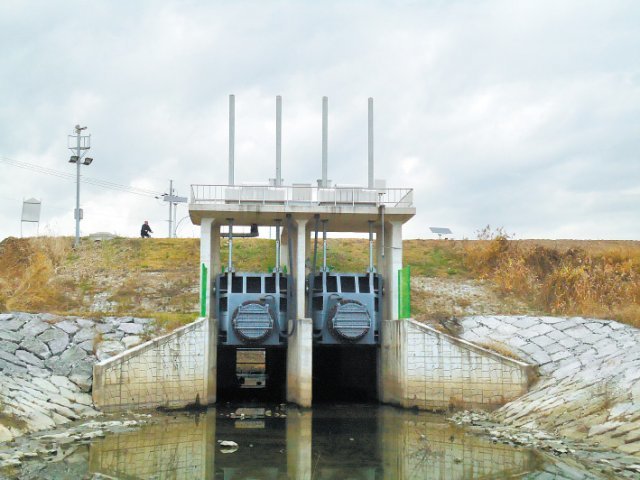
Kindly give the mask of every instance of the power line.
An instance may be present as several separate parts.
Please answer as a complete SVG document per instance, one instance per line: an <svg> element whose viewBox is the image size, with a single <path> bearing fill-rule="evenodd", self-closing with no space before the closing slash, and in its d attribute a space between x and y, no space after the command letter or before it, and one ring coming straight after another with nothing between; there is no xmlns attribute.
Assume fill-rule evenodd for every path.
<svg viewBox="0 0 640 480"><path fill-rule="evenodd" d="M156 191L120 184L114 182L83 176L80 182L108 189L115 190L147 197L159 197L165 193ZM64 179L71 180L75 180L75 176L72 174L25 162L14 160L0 155L0 162L13 166Z"/></svg>

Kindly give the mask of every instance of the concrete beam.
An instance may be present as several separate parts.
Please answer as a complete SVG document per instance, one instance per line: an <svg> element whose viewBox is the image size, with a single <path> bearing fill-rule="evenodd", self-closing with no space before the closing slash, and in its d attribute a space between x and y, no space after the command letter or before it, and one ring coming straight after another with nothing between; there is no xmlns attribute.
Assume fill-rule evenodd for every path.
<svg viewBox="0 0 640 480"><path fill-rule="evenodd" d="M328 219L329 232L356 232L369 233L369 221L379 221L380 215L378 206L374 204L338 205L314 205L310 206L292 204L288 205L264 204L259 205L238 203L218 204L190 203L189 208L190 219L196 225L200 224L203 218L213 217L221 219L228 218L234 218L234 225L250 225L254 223L260 226L275 226L276 219L285 219L287 214L291 214L295 219L304 218L313 224L313 218L317 213L323 219ZM415 216L416 211L415 207L387 206L385 210L386 221L401 221L405 223Z"/></svg>

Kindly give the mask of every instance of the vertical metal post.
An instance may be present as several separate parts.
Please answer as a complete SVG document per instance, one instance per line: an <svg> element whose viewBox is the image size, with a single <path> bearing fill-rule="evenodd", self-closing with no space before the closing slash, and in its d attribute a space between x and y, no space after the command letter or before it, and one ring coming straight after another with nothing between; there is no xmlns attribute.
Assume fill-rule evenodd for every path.
<svg viewBox="0 0 640 480"><path fill-rule="evenodd" d="M278 188L282 185L281 166L281 147L282 125L282 97L278 95L276 98L276 171L275 184Z"/></svg>
<svg viewBox="0 0 640 480"><path fill-rule="evenodd" d="M169 206L169 210L168 227L168 237L172 239L172 221L173 217L172 212L172 203L171 201L168 202ZM169 197L169 201L173 195L172 179L171 181L170 179Z"/></svg>
<svg viewBox="0 0 640 480"><path fill-rule="evenodd" d="M307 314L309 318L311 318L313 309L312 303L313 301L313 296L315 288L316 272L317 256L318 236L318 232L319 228L320 218L319 214L315 214L314 237L314 241L313 254L311 268L311 273L309 277L308 295L307 306Z"/></svg>
<svg viewBox="0 0 640 480"><path fill-rule="evenodd" d="M176 238L177 226L177 209L178 203L174 203L173 208L173 237L171 238Z"/></svg>
<svg viewBox="0 0 640 480"><path fill-rule="evenodd" d="M374 147L373 128L373 98L370 97L368 100L368 189L374 189L374 155L373 151Z"/></svg>
<svg viewBox="0 0 640 480"><path fill-rule="evenodd" d="M327 233L326 228L327 224L327 220L322 220L323 238L323 271L327 272Z"/></svg>
<svg viewBox="0 0 640 480"><path fill-rule="evenodd" d="M280 262L281 264L280 256L281 252L280 227L281 220L280 219L276 219L275 221L276 225L276 262L274 272L280 272Z"/></svg>
<svg viewBox="0 0 640 480"><path fill-rule="evenodd" d="M381 237L382 255L383 259L385 256L385 205L380 205L379 210L380 208L381 228Z"/></svg>
<svg viewBox="0 0 640 480"><path fill-rule="evenodd" d="M367 222L369 223L369 266L368 270L371 274L375 272L373 256L374 241L373 238L373 227L374 221L369 220L371 221Z"/></svg>
<svg viewBox="0 0 640 480"><path fill-rule="evenodd" d="M232 261L233 241L233 218L228 218L229 225L228 246L228 279L227 291L232 293L232 279L233 265Z"/></svg>
<svg viewBox="0 0 640 480"><path fill-rule="evenodd" d="M328 150L328 97L324 96L322 99L322 187L327 189L328 168L327 164Z"/></svg>
<svg viewBox="0 0 640 480"><path fill-rule="evenodd" d="M234 185L234 156L235 134L235 96L230 94L229 99L229 164L228 181L229 185Z"/></svg>
<svg viewBox="0 0 640 480"><path fill-rule="evenodd" d="M76 201L75 220L76 220L75 239L74 246L78 248L80 241L80 174L81 152L81 130L79 125L76 125L77 144L76 149L76 154L77 158L76 167L77 174L76 183Z"/></svg>

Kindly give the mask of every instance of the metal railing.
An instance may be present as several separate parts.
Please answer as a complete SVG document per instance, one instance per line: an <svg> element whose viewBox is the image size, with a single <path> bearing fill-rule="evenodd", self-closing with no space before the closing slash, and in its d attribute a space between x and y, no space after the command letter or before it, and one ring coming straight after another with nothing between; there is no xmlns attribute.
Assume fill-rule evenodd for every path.
<svg viewBox="0 0 640 480"><path fill-rule="evenodd" d="M197 185L191 185L191 203L195 204L292 205L320 205L347 206L366 205L402 208L413 207L413 189L407 188L392 188L370 189L363 187L335 187L323 188L305 184L279 187L264 185Z"/></svg>

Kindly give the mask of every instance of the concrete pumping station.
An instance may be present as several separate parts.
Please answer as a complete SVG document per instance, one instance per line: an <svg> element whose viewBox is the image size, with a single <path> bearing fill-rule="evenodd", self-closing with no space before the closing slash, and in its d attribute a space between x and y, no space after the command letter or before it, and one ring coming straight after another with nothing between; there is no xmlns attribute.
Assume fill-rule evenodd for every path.
<svg viewBox="0 0 640 480"><path fill-rule="evenodd" d="M200 226L199 291L200 317L192 323L94 365L93 403L106 410L130 408L202 406L224 401L277 401L309 407L319 402L377 402L430 410L442 410L460 406L495 408L526 392L533 376L531 366L411 319L409 266L403 267L403 225L416 214L412 188L390 187L374 177L373 98L368 99L368 149L366 185L333 185L328 176L328 98L322 98L322 149L321 178L315 183L283 184L281 154L282 97L276 97L276 128L275 177L259 184L235 181L235 96L229 96L229 139L228 180L226 184L192 184L189 210L191 221ZM368 261L355 271L338 271L327 264L328 235L349 233L368 237ZM234 243L260 234L260 229L275 231L275 263L265 271L243 270L234 259ZM222 238L226 238L227 259L221 257Z"/></svg>
<svg viewBox="0 0 640 480"><path fill-rule="evenodd" d="M192 185L192 200L188 208L193 222L201 226L201 315L216 323L217 397L242 396L242 391L263 389L278 397L306 406L329 393L376 399L379 345L383 318L398 319L398 272L402 267L402 225L416 213L412 202L413 190L408 188L386 188L383 181L374 180L373 143L373 99L368 100L368 181L366 186L334 186L328 178L328 98L322 98L322 177L316 184L283 185L281 164L282 98L276 97L276 138L275 177L262 185L237 183L234 175L235 97L229 97L229 180L227 185ZM271 272L240 272L233 266L233 239L257 235L260 227L275 228L275 264ZM339 272L331 270L327 264L327 235L332 232L353 232L369 234L369 261L360 272ZM220 257L220 240L228 237L228 258L225 266ZM237 234L237 227L250 227L250 233Z"/></svg>

